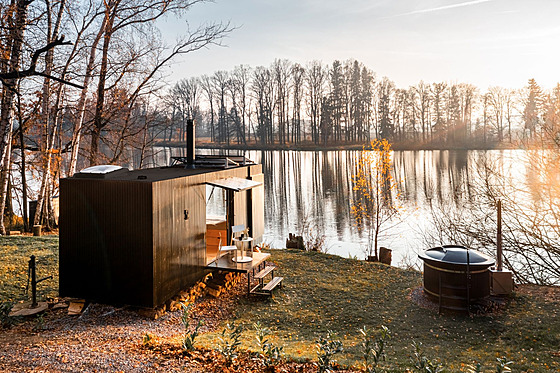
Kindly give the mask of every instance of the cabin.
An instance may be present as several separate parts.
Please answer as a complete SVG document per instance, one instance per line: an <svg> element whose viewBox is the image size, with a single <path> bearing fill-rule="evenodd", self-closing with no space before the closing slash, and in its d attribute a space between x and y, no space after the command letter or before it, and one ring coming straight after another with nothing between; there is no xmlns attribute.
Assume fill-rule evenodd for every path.
<svg viewBox="0 0 560 373"><path fill-rule="evenodd" d="M176 157L169 167L134 170L113 166L94 166L60 181L60 207L59 230L60 241L59 270L59 291L61 297L77 297L108 304L124 304L143 307L157 307L200 279L209 271L207 265L216 259L219 245L230 245L231 226L242 224L249 228L249 233L257 243L264 233L264 192L262 166L242 157L194 157L194 130L187 157ZM226 208L222 216L208 216L207 211L208 194L215 188L223 190Z"/></svg>

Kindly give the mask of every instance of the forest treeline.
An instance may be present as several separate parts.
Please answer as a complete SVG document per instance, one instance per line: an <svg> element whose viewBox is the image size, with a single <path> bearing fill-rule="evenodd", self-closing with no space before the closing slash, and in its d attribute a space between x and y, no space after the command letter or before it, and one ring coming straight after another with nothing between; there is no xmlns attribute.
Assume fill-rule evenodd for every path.
<svg viewBox="0 0 560 373"><path fill-rule="evenodd" d="M328 65L314 60L303 65L284 59L277 59L269 67L238 65L231 71L218 71L211 75L188 78L178 81L166 96L167 115L170 121L164 135L167 141L184 140L184 128L187 118L197 119L199 134L210 138L213 143L234 144L255 144L262 146L306 143L317 146L349 144L365 144L373 138L384 138L397 143L405 143L417 147L429 145L433 147L484 147L495 143L543 142L558 141L558 130L560 126L560 84L550 91L543 90L533 78L523 88L511 89L494 86L484 91L471 84L443 82L427 83L422 81L407 88L400 88L387 77L379 78L375 72L357 60L335 61Z"/></svg>

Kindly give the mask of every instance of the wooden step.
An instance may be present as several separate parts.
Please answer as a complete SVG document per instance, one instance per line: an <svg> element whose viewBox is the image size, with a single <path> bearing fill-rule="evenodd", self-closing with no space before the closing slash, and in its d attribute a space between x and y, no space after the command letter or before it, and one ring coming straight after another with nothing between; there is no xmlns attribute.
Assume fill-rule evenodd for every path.
<svg viewBox="0 0 560 373"><path fill-rule="evenodd" d="M277 268L274 266L266 266L264 269L257 273L254 277L256 279L262 279L268 275L268 274L272 272Z"/></svg>
<svg viewBox="0 0 560 373"><path fill-rule="evenodd" d="M283 279L283 277L275 277L261 289L264 291L271 292L276 286L280 285Z"/></svg>

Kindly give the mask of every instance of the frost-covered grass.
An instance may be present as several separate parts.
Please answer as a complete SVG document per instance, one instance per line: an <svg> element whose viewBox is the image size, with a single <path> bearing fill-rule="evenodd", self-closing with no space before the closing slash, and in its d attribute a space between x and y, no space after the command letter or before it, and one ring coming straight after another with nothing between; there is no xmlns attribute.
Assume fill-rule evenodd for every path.
<svg viewBox="0 0 560 373"><path fill-rule="evenodd" d="M514 371L560 369L560 306L558 299L550 301L527 295L514 297L506 310L494 316L441 315L420 307L409 298L411 290L421 284L422 276L418 272L318 253L289 250L273 250L271 258L278 266L277 274L284 277L284 288L276 291L273 300L241 299L233 319L246 326L242 346L255 350L255 334L252 324L258 321L273 331L273 343L283 346L288 355L297 359L315 359L315 341L332 329L344 345L344 352L338 359L342 364L358 366L361 357L359 328L365 325L370 329L378 329L384 324L393 332L387 347L387 361L380 365L402 373L404 367L410 367L410 358L413 354L412 341L421 342L427 357L440 359L449 371L467 370L464 365L479 362L489 369L495 367L497 357L505 356L514 361ZM218 332L202 335L201 342L208 347L216 346Z"/></svg>

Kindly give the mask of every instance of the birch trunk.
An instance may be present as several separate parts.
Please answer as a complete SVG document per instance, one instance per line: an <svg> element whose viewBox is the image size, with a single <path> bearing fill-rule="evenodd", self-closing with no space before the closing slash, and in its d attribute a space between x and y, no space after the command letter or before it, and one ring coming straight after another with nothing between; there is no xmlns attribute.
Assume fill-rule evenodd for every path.
<svg viewBox="0 0 560 373"><path fill-rule="evenodd" d="M62 85L59 87L54 108L54 118L51 131L50 99L51 89L50 78L45 78L43 83L42 98L42 114L44 126L43 171L40 190L38 194L36 209L33 221L34 226L42 223L43 210L48 211L43 208L45 198L49 198L48 192L51 179L52 157L52 151L54 146L57 133L58 119L59 117L58 112L61 100L62 91ZM50 10L50 2L47 0L47 20L48 24L47 37L47 44L58 37L66 0L61 0L57 17L54 26L52 24ZM53 48L46 52L45 61L45 73L50 77L53 67ZM50 220L47 216L47 228L50 228L48 222Z"/></svg>
<svg viewBox="0 0 560 373"><path fill-rule="evenodd" d="M79 153L81 137L84 122L86 101L89 85L91 81L95 63L97 47L103 35L107 18L104 18L98 33L91 47L90 54L83 83L83 88L81 92L77 107L78 116L74 125L71 150L70 162L68 172L68 176L72 176L76 171L78 157Z"/></svg>
<svg viewBox="0 0 560 373"><path fill-rule="evenodd" d="M18 78L7 80L3 82L2 102L0 108L0 149L2 169L0 173L0 234L5 235L6 231L3 218L6 205L7 190L9 174L11 166L11 148L13 128L13 112L15 91L17 86ZM13 29L10 33L10 39L7 43L11 48L8 67L10 71L17 71L19 68L24 35L27 24L28 7L33 0L18 0L15 6L15 20Z"/></svg>

